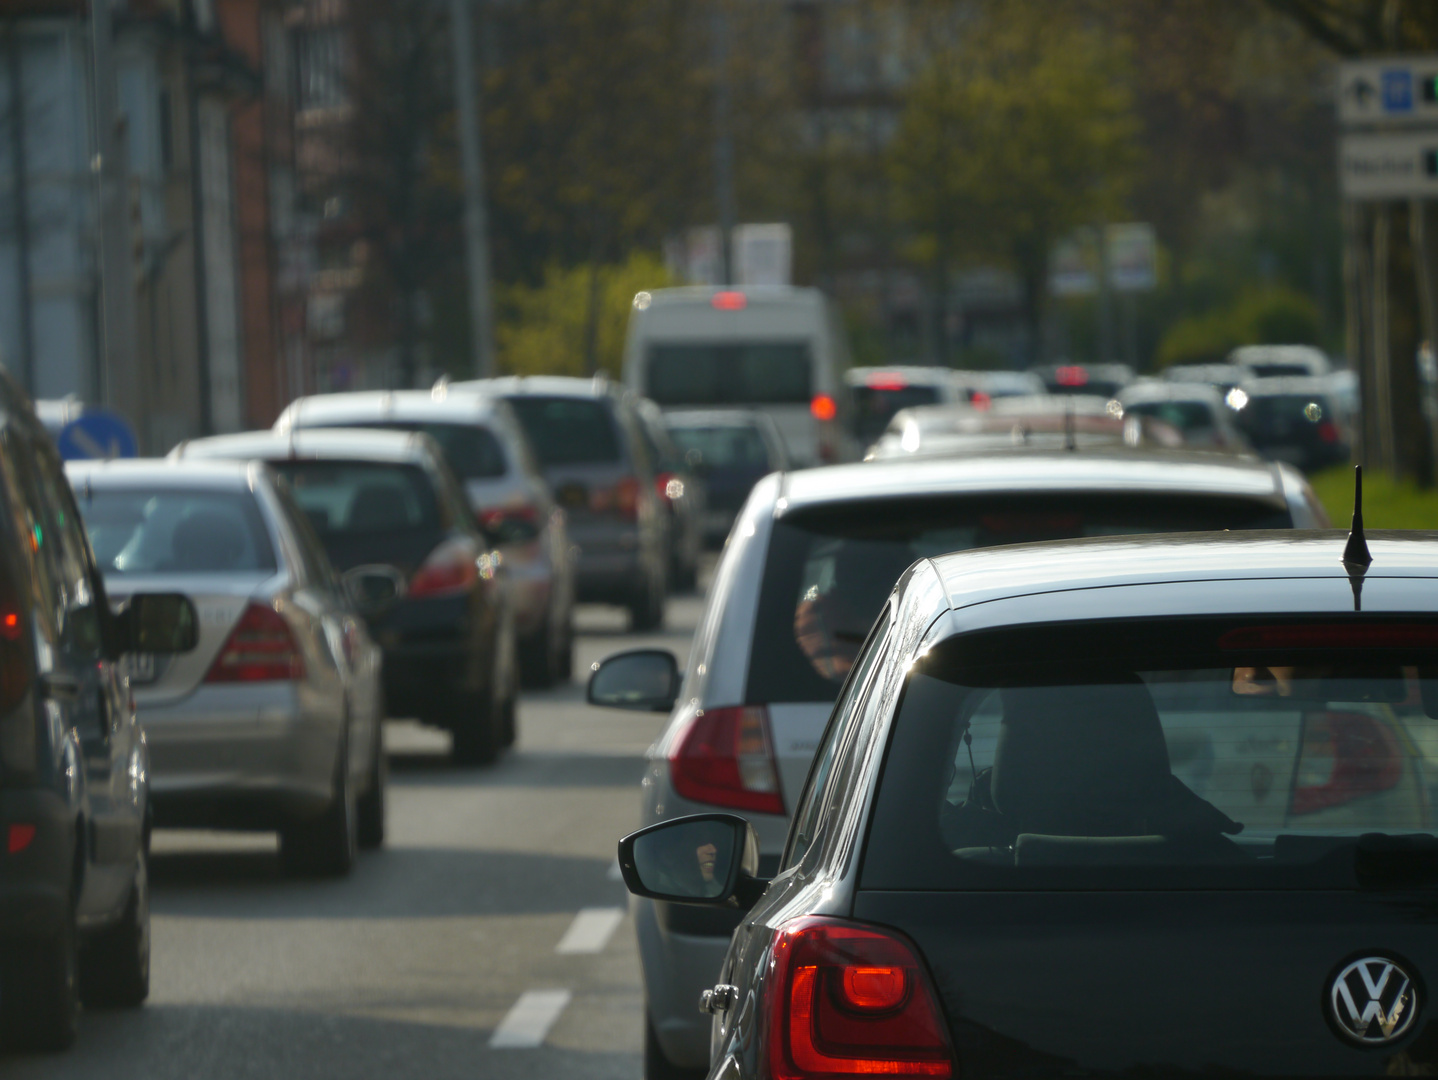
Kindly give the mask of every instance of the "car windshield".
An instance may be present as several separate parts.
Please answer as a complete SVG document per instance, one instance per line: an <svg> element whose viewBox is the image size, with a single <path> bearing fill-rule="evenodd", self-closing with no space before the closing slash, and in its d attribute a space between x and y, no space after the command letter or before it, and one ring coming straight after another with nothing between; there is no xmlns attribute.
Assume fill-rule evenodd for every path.
<svg viewBox="0 0 1438 1080"><path fill-rule="evenodd" d="M863 385L852 388L854 407L853 423L856 434L862 439L871 440L882 434L891 418L901 409L917 406L939 404L941 400L939 387L930 385L906 385L884 386Z"/></svg>
<svg viewBox="0 0 1438 1080"><path fill-rule="evenodd" d="M477 424L445 423L394 420L374 423L344 423L340 426L347 428L370 428L423 433L434 439L441 449L450 468L459 480L491 479L505 476L507 469L506 457L499 441L491 431Z"/></svg>
<svg viewBox="0 0 1438 1080"><path fill-rule="evenodd" d="M509 400L528 436L542 466L582 464L611 464L621 462L622 456L614 421L606 404L594 399L521 395Z"/></svg>
<svg viewBox="0 0 1438 1080"><path fill-rule="evenodd" d="M768 449L758 428L746 425L702 426L686 426L674 425L669 428L671 436L694 467L710 470L725 468L746 468L767 469L769 464Z"/></svg>
<svg viewBox="0 0 1438 1080"><path fill-rule="evenodd" d="M1048 494L853 502L787 516L774 524L750 656L747 699L751 703L833 700L873 622L901 573L918 559L974 548L1075 537L1231 529L1290 528L1288 511L1270 502L1235 498L1153 495L1110 496L1076 493L1065 495Z"/></svg>
<svg viewBox="0 0 1438 1080"><path fill-rule="evenodd" d="M1196 620L1006 631L954 640L933 651L911 674L895 726L863 871L863 887L903 889L1187 888L1333 888L1438 881L1438 844L1429 792L1438 772L1438 671L1417 666L1438 638L1438 625L1387 626L1353 635L1354 647L1341 648L1348 625L1238 625Z"/></svg>
<svg viewBox="0 0 1438 1080"><path fill-rule="evenodd" d="M1157 401L1136 403L1124 406L1124 414L1152 417L1162 421L1185 433L1213 429L1218 425L1212 408L1200 401Z"/></svg>
<svg viewBox="0 0 1438 1080"><path fill-rule="evenodd" d="M661 405L808 404L811 394L813 368L807 343L757 342L741 344L660 344L649 347L647 394Z"/></svg>
<svg viewBox="0 0 1438 1080"><path fill-rule="evenodd" d="M106 574L212 573L274 571L276 563L273 547L252 493L196 489L99 489L88 486L78 499L87 532L99 569Z"/></svg>
<svg viewBox="0 0 1438 1080"><path fill-rule="evenodd" d="M274 462L274 467L289 483L296 499L322 541L359 534L435 531L441 527L440 512L433 486L424 469L417 465L382 462L353 462L297 459Z"/></svg>

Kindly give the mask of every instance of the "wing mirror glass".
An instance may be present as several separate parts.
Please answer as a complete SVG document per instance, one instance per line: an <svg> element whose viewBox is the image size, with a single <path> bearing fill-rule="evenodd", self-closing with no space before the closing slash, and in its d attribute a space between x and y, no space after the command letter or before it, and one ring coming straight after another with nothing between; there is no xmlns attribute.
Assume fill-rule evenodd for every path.
<svg viewBox="0 0 1438 1080"><path fill-rule="evenodd" d="M132 595L117 616L123 652L157 654L183 653L194 649L198 641L198 616L192 601L186 595L167 593L138 593Z"/></svg>
<svg viewBox="0 0 1438 1080"><path fill-rule="evenodd" d="M347 571L343 576L346 590L357 611L368 618L382 614L402 595L404 588L404 578L396 568L385 565L363 565Z"/></svg>
<svg viewBox="0 0 1438 1080"><path fill-rule="evenodd" d="M730 814L705 814L685 817L659 823L625 837L619 844L618 859L626 886L634 895L666 901L721 906L752 906L767 883L758 879L758 835L747 820Z"/></svg>
<svg viewBox="0 0 1438 1080"><path fill-rule="evenodd" d="M647 711L666 712L672 709L680 690L681 676L677 661L668 650L642 649L616 654L593 666L587 689L588 704L603 707Z"/></svg>

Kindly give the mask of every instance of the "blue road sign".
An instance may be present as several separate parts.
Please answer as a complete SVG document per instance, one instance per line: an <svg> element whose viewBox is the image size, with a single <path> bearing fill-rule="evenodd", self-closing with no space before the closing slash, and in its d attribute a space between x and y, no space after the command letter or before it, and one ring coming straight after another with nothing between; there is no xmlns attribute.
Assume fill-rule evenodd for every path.
<svg viewBox="0 0 1438 1080"><path fill-rule="evenodd" d="M1413 80L1412 71L1406 68L1385 70L1382 74L1382 94L1384 111L1390 113L1411 113L1414 107Z"/></svg>
<svg viewBox="0 0 1438 1080"><path fill-rule="evenodd" d="M56 440L62 460L97 460L137 456L137 442L129 425L120 415L101 410L89 412L67 424L61 431Z"/></svg>

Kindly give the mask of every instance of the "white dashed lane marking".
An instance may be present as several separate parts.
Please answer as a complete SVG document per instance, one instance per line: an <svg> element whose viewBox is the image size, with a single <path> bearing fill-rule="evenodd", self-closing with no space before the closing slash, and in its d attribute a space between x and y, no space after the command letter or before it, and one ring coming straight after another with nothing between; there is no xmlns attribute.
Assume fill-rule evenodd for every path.
<svg viewBox="0 0 1438 1080"><path fill-rule="evenodd" d="M556 952L560 954L588 954L601 952L623 919L624 911L620 908L586 908L579 912L556 947Z"/></svg>
<svg viewBox="0 0 1438 1080"><path fill-rule="evenodd" d="M542 1045L550 1029L570 1002L572 995L569 990L531 990L522 994L492 1034L489 1044L491 1048L533 1048Z"/></svg>

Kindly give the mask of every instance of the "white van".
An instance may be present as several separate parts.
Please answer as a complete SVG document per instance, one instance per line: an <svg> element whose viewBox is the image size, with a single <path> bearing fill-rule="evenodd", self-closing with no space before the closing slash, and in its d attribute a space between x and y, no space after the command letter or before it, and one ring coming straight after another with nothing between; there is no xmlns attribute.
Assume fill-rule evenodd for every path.
<svg viewBox="0 0 1438 1080"><path fill-rule="evenodd" d="M844 423L848 405L842 377L850 361L836 306L817 289L774 286L741 288L687 287L640 292L633 301L625 350L623 377L625 384L666 409L749 408L773 417L792 461L799 467L852 459L859 449Z"/></svg>

